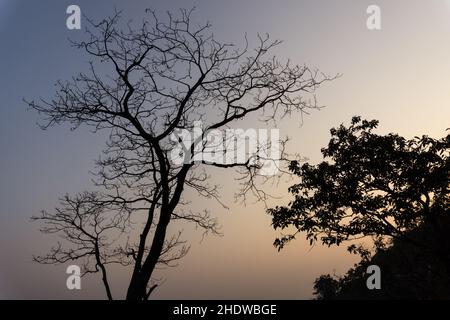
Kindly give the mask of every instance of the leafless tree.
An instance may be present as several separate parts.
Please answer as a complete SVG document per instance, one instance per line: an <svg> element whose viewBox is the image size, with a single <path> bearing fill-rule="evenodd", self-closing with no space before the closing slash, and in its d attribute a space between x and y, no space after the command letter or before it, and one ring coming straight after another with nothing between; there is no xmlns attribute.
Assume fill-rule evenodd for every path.
<svg viewBox="0 0 450 320"><path fill-rule="evenodd" d="M106 265L114 263L132 267L133 271L126 296L130 300L147 300L158 283L153 280L155 268L158 264L172 265L190 249L177 233L170 238L167 229L172 220L182 220L196 224L207 232L219 233L217 222L208 212L192 212L182 197L184 188L191 188L202 196L220 201L218 186L210 182L207 167L234 168L241 173L239 195L250 193L265 201L269 195L258 186L265 181L256 182L263 164L261 153L251 155L245 159L228 162L212 161L193 161L195 156L211 147L211 142L204 138L212 131L225 133L238 121L252 114L258 114L263 121L274 121L293 112L303 113L312 108L318 108L314 95L316 87L331 78L307 67L280 62L268 53L281 42L273 41L267 36L258 36L256 48L250 49L246 38L243 48L216 41L212 36L210 23L199 26L192 23L190 10L181 10L176 16L169 13L164 21L160 21L154 11L147 11L148 17L137 29L129 24L124 28L120 27L120 11L99 23L91 23L86 41L73 44L84 51L92 58L89 71L76 76L70 81L59 81L56 96L50 100L28 101L29 106L44 116L43 129L64 122L72 125L74 129L82 125L91 126L95 131L106 130L109 134L106 149L98 161L95 181L101 192L86 192L74 197L66 196L54 213L44 212L35 219L44 223L43 232L60 234L69 243L69 250L59 243L48 255L34 258L39 262L53 264L82 259L85 273L100 271L109 299L113 299L108 281ZM201 135L189 143L180 154L184 161L172 161L181 141L175 138L180 129L192 131L199 120L202 124ZM131 239L132 227L138 219L143 219L143 226L135 243ZM280 141L281 149L279 160L286 159L284 141ZM237 149L233 143L223 150L224 155ZM270 148L269 144L260 143L257 150ZM227 136L227 142L233 142L236 136Z"/></svg>

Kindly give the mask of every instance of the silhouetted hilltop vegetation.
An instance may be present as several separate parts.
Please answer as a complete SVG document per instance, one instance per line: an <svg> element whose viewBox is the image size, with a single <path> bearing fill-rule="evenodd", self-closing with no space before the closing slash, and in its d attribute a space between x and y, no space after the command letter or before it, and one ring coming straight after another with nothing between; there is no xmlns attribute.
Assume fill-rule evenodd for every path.
<svg viewBox="0 0 450 320"><path fill-rule="evenodd" d="M349 250L361 255L361 261L352 268L343 276L323 275L316 279L314 287L317 299L450 299L450 220L449 211L447 208L437 220L437 224L428 222L405 234L405 239L395 239L387 244L381 241L376 242L373 255L367 250L360 246L350 246ZM369 275L366 271L369 265L376 265L380 267L381 273L381 290L368 290L366 282Z"/></svg>
<svg viewBox="0 0 450 320"><path fill-rule="evenodd" d="M292 161L289 170L299 177L299 181L288 189L295 199L286 206L278 206L269 210L274 228L291 232L275 240L274 245L280 250L288 243L301 234L312 244L319 242L328 246L335 246L365 238L375 239L375 249L373 253L361 246L351 245L348 250L361 255L361 262L341 277L324 275L315 281L317 299L398 299L402 298L417 299L450 299L450 219L449 215L450 193L450 133L438 140L425 135L408 139L393 133L381 135L374 132L378 125L378 120L364 120L359 117L353 117L349 126L341 125L330 130L331 138L327 146L321 149L324 160L317 165ZM375 289L365 283L371 275L366 268L371 265L376 265L378 283Z"/></svg>

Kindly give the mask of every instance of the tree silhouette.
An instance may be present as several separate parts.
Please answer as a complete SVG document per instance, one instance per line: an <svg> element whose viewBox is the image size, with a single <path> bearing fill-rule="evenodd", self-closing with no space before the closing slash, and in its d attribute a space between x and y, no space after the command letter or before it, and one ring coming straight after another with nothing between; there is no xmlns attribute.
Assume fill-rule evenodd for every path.
<svg viewBox="0 0 450 320"><path fill-rule="evenodd" d="M316 298L320 300L367 299L450 299L450 240L448 236L450 229L450 216L448 210L438 218L439 228L437 228L430 223L424 223L415 229L408 232L408 237L424 245L418 246L411 242L400 239L391 239L391 241L379 241L375 243L373 250L368 250L361 246L351 245L348 250L361 256L361 261L348 270L346 274L342 276L323 275L316 279L314 286ZM369 265L377 265L381 270L381 277L382 281L381 290L368 290L366 284L368 276L367 269Z"/></svg>
<svg viewBox="0 0 450 320"><path fill-rule="evenodd" d="M299 233L304 232L311 245L318 240L329 246L370 236L375 240L373 253L362 245L349 245L348 250L361 256L361 260L343 276L323 275L316 279L314 286L316 298L320 300L345 299L367 299L412 298L417 299L450 298L450 242L448 236L450 229L449 205L450 201L450 134L441 139L434 139L427 136L417 137L408 140L396 134L380 135L373 133L379 122L363 120L359 117L353 117L350 126L330 129L332 137L327 147L321 150L324 157L332 160L322 162L317 165L301 164L297 161L290 162L290 170L300 177L300 182L290 187L289 191L294 195L294 200L286 207L269 209L275 229L295 230L275 240L274 245L280 250ZM368 290L366 284L368 266L375 264L381 268L383 276L383 290Z"/></svg>
<svg viewBox="0 0 450 320"><path fill-rule="evenodd" d="M368 236L386 236L413 242L419 246L423 245L408 236L408 232L425 222L438 227L438 218L445 213L449 205L450 153L450 134L441 139L433 139L427 136L418 137L408 140L396 134L378 135L372 132L378 125L378 120L366 121L354 116L349 127L341 126L331 130L332 137L327 147L321 150L324 157L329 158L331 162L324 161L317 165L301 164L297 161L290 162L290 170L300 177L300 182L290 187L290 191L296 198L286 207L276 207L267 211L272 215L273 226L277 229L294 228L294 232L277 239L274 244L280 249L300 232L305 232L311 244L318 240L329 246L338 245L344 241L357 239Z"/></svg>
<svg viewBox="0 0 450 320"><path fill-rule="evenodd" d="M169 237L166 230L174 219L193 223L207 231L217 233L217 221L207 212L192 212L182 194L186 188L192 189L202 196L220 201L218 186L211 183L206 167L236 169L242 174L240 196L252 193L263 201L269 196L259 185L265 152L272 146L262 143L257 146L258 153L242 159L234 159L230 162L210 161L193 161L199 153L208 152L210 145L206 138L210 132L224 133L238 121L258 113L264 121L270 121L289 114L317 107L313 94L318 86L331 78L307 67L281 63L269 54L281 41L271 41L268 36L258 36L256 48L249 50L247 40L242 50L231 44L221 43L213 38L210 24L198 25L191 22L191 11L182 10L176 15L169 14L162 22L154 12L148 11L148 18L137 28L130 26L119 28L120 12L96 24L91 22L87 40L73 44L88 54L91 59L89 71L76 76L70 81L59 81L56 95L53 99L27 103L45 117L44 128L62 123L69 123L75 128L85 124L96 132L101 130L109 132L107 147L97 165L96 184L103 191L85 192L73 197L65 196L54 213L44 212L35 219L44 223L43 232L61 234L66 241L65 245L59 243L47 256L35 257L38 262L52 264L81 259L84 267L84 274L100 271L109 299L113 299L108 281L106 266L111 263L132 266L133 270L126 297L132 300L147 300L158 284L153 277L157 264L172 265L187 253L188 247L179 234ZM180 129L194 131L199 120L202 124L200 137L181 147ZM143 227L135 241L132 236L139 219L143 220ZM231 144L223 151L223 158L235 151L237 147ZM287 159L284 149L284 141L280 141L281 149L279 160ZM227 136L228 142L234 142L237 136Z"/></svg>

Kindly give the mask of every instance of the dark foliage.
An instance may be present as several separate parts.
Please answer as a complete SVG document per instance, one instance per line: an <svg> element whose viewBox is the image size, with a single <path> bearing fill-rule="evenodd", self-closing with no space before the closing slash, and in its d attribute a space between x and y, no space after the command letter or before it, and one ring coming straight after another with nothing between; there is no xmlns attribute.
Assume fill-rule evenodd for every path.
<svg viewBox="0 0 450 320"><path fill-rule="evenodd" d="M360 262L353 267L342 277L327 275L323 275L316 280L314 286L316 298L322 300L349 299L450 299L450 240L447 236L450 232L450 219L448 215L440 219L438 229L431 225L425 224L410 232L407 236L424 245L422 247L400 240L394 240L389 247L378 245L373 256L363 256ZM369 276L366 272L368 265L376 265L380 267L381 273L381 290L367 290L366 281ZM352 246L359 253L360 248Z"/></svg>
<svg viewBox="0 0 450 320"><path fill-rule="evenodd" d="M279 250L303 231L311 244L319 241L329 246L339 245L343 242L368 237L375 239L375 251L372 257L370 251L361 246L350 245L349 251L361 255L361 261L351 269L343 277L324 275L316 279L314 288L317 299L432 299L436 298L450 299L450 218L449 214L450 190L450 134L440 140L425 136L406 139L396 134L378 135L372 131L379 125L377 120L367 121L355 116L349 127L342 126L331 130L332 137L327 147L321 150L324 157L330 160L314 165L293 161L289 169L301 178L299 182L288 189L296 198L286 207L276 207L267 211L272 215L273 226L278 229L294 231L276 240L274 244ZM382 290L369 290L365 282L369 276L366 272L369 265L378 265L382 271Z"/></svg>
<svg viewBox="0 0 450 320"><path fill-rule="evenodd" d="M299 232L304 232L311 243L318 240L327 245L339 245L342 241L352 240L367 236L387 236L395 238L408 239L407 232L416 228L424 222L436 224L439 217L449 205L450 147L450 134L441 139L433 139L427 136L418 137L408 140L396 134L379 135L372 132L379 122L362 120L358 117L354 117L349 127L341 126L331 130L332 138L327 147L322 149L323 156L331 160L322 162L318 165L302 164L296 161L291 163L290 170L301 178L299 182L288 189L296 198L286 207L278 207L267 210L273 217L273 226L277 229L295 228L295 232L276 240L275 245L280 249Z"/></svg>

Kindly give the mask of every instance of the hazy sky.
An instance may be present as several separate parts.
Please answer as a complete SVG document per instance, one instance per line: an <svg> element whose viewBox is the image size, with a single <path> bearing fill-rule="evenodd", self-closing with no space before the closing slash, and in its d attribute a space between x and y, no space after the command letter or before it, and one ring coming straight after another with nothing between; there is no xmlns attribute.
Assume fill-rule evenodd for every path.
<svg viewBox="0 0 450 320"><path fill-rule="evenodd" d="M440 137L450 125L450 0L420 1L405 0L387 1L376 0L256 1L243 0L219 1L36 1L0 0L0 246L0 298L104 298L103 290L98 284L99 278L94 276L83 282L82 291L67 291L65 284L65 267L40 266L31 262L32 255L44 252L56 239L39 233L29 217L44 209L51 209L63 193L76 193L92 186L89 172L104 145L103 137L82 130L71 132L65 126L42 131L35 125L39 117L22 102L23 98L51 97L54 92L54 82L59 79L67 79L79 71L86 70L88 57L70 47L67 38L82 38L82 31L69 31L65 25L67 5L78 4L85 15L99 19L113 12L114 6L124 10L126 18L140 17L144 9L150 7L162 12L197 6L193 19L199 23L211 21L217 40L241 43L245 32L250 38L265 32L285 41L277 51L279 58L318 68L328 74L342 73L342 77L322 87L318 93L319 102L327 107L322 110L312 112L301 126L298 118L284 121L280 134L292 137L290 151L299 153L315 162L320 161L320 150L328 141L330 128L349 121L353 115L379 119L381 123L379 132L397 132L408 137L424 134ZM192 242L191 253L174 269L161 271L158 275L166 282L155 294L154 298L280 298L295 299L312 297L312 281L322 273L344 273L356 260L342 248L309 247L302 238L278 253L271 244L278 233L270 228L270 219L261 205L249 203L244 207L233 202L233 191L237 185L229 174L218 172L216 178L223 186L223 196L230 209L226 210L212 203L194 201L193 206L197 208L209 207L221 221L224 237L209 237L200 243L201 234L187 228L185 236ZM369 31L366 27L366 9L372 3L381 7L382 31ZM115 297L123 297L128 274L114 272L113 286ZM285 190L290 183L283 183L272 191L284 198L274 203L285 204L290 200Z"/></svg>

